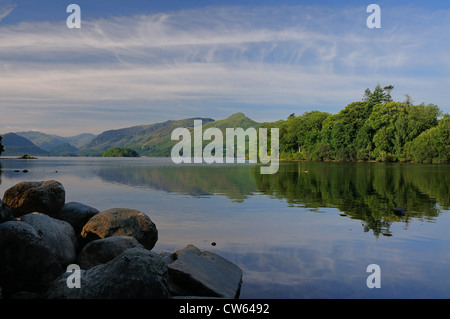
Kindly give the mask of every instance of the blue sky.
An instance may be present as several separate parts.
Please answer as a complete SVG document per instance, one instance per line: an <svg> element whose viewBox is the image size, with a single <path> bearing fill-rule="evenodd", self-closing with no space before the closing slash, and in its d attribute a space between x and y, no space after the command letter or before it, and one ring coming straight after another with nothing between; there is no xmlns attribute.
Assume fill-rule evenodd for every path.
<svg viewBox="0 0 450 319"><path fill-rule="evenodd" d="M271 121L286 118L290 113L301 114L306 111L317 110L335 113L350 103L362 99L365 88L394 84L393 98L402 101L408 93L415 103L434 103L445 112L450 113L450 1L271 1L204 0L186 1L139 0L121 1L0 0L0 133L34 130L65 136L86 132L99 133L105 130L198 116L220 119L240 111L257 121ZM66 25L66 6L76 2L81 8L82 29L68 29ZM366 7L373 2L381 6L381 29L368 29Z"/></svg>

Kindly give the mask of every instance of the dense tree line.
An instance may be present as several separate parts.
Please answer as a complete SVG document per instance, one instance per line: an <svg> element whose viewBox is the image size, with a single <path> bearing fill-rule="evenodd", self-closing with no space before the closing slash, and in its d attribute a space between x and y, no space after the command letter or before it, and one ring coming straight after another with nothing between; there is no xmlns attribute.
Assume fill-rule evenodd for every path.
<svg viewBox="0 0 450 319"><path fill-rule="evenodd" d="M404 102L396 102L392 100L391 93L393 86L382 87L378 84L373 91L367 89L362 100L348 105L337 114L333 114L317 111L306 112L299 116L292 114L285 120L265 124L264 127L278 127L280 131L280 157L284 159L355 161L407 161L425 163L450 163L450 114L443 114L437 105L431 104L424 104L414 105L408 95Z"/></svg>
<svg viewBox="0 0 450 319"><path fill-rule="evenodd" d="M4 150L4 148L2 144L2 136L0 136L0 156Z"/></svg>
<svg viewBox="0 0 450 319"><path fill-rule="evenodd" d="M117 147L119 148L112 148L105 151L102 156L105 157L137 157L139 156L137 152L135 150L128 148L123 148Z"/></svg>

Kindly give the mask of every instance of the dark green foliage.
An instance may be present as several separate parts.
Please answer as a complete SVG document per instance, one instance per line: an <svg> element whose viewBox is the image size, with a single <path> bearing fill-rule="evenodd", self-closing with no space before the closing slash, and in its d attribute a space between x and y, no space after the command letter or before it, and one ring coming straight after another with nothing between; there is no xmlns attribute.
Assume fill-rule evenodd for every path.
<svg viewBox="0 0 450 319"><path fill-rule="evenodd" d="M396 102L392 100L391 93L393 86L387 86L382 88L378 84L373 92L369 89L365 90L364 101L351 103L338 113L334 115L317 111L308 112L298 116L292 114L284 121L265 124L264 127L280 127L280 158L287 159L353 161L380 161L384 162L399 161L450 163L450 121L448 113L442 117L442 113L436 105L430 104L413 105L410 98L403 102Z"/></svg>
<svg viewBox="0 0 450 319"><path fill-rule="evenodd" d="M2 144L2 136L0 136L0 156L4 150L4 148Z"/></svg>
<svg viewBox="0 0 450 319"><path fill-rule="evenodd" d="M105 157L137 157L139 156L137 152L132 149L128 148L113 148L105 151L102 156Z"/></svg>

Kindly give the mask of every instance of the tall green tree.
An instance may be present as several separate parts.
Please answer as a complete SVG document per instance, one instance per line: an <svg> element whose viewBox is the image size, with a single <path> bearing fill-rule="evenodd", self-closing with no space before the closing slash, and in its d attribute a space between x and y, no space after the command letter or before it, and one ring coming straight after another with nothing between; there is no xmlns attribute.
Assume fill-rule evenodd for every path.
<svg viewBox="0 0 450 319"><path fill-rule="evenodd" d="M292 114L284 121L274 122L280 129L280 154L282 158L291 159L334 160L342 161L357 160L437 162L442 163L448 162L449 152L450 119L448 113L442 117L442 113L435 104L424 104L414 105L409 97L403 102L397 102L392 100L391 92L395 86L390 85L382 87L378 84L373 91L366 89L363 101L350 103L335 115L317 111L306 112L299 116Z"/></svg>

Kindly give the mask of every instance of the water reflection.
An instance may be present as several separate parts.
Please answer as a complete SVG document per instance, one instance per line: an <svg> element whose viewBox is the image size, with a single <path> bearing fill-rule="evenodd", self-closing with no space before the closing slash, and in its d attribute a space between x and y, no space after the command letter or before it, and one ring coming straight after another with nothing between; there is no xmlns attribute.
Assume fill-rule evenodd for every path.
<svg viewBox="0 0 450 319"><path fill-rule="evenodd" d="M275 175L261 175L258 165L202 165L180 166L169 165L155 166L144 166L102 167L95 172L105 181L114 182L136 187L146 187L173 193L179 193L194 196L207 196L218 194L226 196L234 202L242 202L252 195L257 193L284 200L291 206L305 207L313 211L325 207L337 207L344 217L361 220L365 231L372 231L375 236L392 236L391 225L395 222L402 222L407 228L412 217L431 222L444 210L448 210L450 205L450 170L449 166L369 163L329 163L307 162L283 162ZM407 216L401 217L394 214L394 207L403 206L408 212Z"/></svg>
<svg viewBox="0 0 450 319"><path fill-rule="evenodd" d="M145 187L163 191L201 197L210 196L214 194L218 194L226 196L234 202L242 202L257 190L256 182L254 177L257 166L235 165L202 166L196 165L186 166L162 165L160 166L128 166L118 169L115 167L102 167L96 173L104 180L110 182L115 182L130 186L139 187Z"/></svg>

